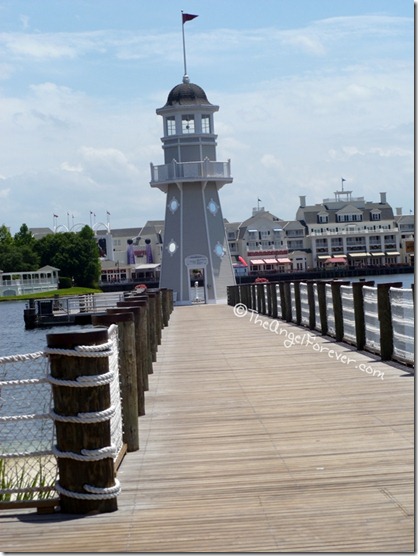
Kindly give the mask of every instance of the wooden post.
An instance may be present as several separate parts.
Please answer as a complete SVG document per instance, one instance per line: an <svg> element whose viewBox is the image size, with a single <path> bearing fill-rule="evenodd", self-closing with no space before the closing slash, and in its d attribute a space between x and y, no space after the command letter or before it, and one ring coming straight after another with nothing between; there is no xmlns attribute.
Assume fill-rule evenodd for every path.
<svg viewBox="0 0 418 556"><path fill-rule="evenodd" d="M161 343L162 335L161 337L162 323L162 313L161 298L161 294L159 289L147 289L147 293L149 297L152 296L154 300L155 306L154 312L155 326L156 344L157 342L156 352L158 349L158 347Z"/></svg>
<svg viewBox="0 0 418 556"><path fill-rule="evenodd" d="M271 286L270 296L271 300L271 312L270 316L275 319L277 319L278 315L277 307L278 309L277 300L277 283L272 283Z"/></svg>
<svg viewBox="0 0 418 556"><path fill-rule="evenodd" d="M126 443L128 452L139 450L138 402L138 389L136 363L135 331L134 316L131 312L120 313L92 315L92 324L95 326L104 326L108 327L112 324L117 324L118 328L119 348L119 371L122 405L123 433L123 441Z"/></svg>
<svg viewBox="0 0 418 556"><path fill-rule="evenodd" d="M364 297L363 286L374 286L374 281L369 282L353 282L352 285L353 298L354 312L355 321L356 339L356 346L357 350L364 350L366 342L365 320L364 309Z"/></svg>
<svg viewBox="0 0 418 556"><path fill-rule="evenodd" d="M152 357L152 362L156 362L157 358L158 343L157 328L157 319L156 315L157 309L156 298L156 294L147 292L148 306L149 321L150 329L150 334L149 338Z"/></svg>
<svg viewBox="0 0 418 556"><path fill-rule="evenodd" d="M321 334L325 336L328 332L327 312L326 307L326 283L321 281L316 282L317 287L318 297L319 308L321 327Z"/></svg>
<svg viewBox="0 0 418 556"><path fill-rule="evenodd" d="M344 334L343 317L342 305L341 292L341 287L342 283L331 282L331 287L333 303L333 307L335 324L335 340L341 342L343 339Z"/></svg>
<svg viewBox="0 0 418 556"><path fill-rule="evenodd" d="M166 288L161 288L162 302L162 311L163 327L167 327L169 323L170 313L170 305L169 290Z"/></svg>
<svg viewBox="0 0 418 556"><path fill-rule="evenodd" d="M57 456L58 462L61 511L65 513L84 514L91 512L109 512L117 510L117 500L115 496L109 499L91 499L96 496L87 490L84 485L105 489L115 487L115 474L113 457L109 456L96 460L90 460L81 450L98 450L111 447L111 435L110 418L100 416L100 412L105 412L111 408L111 396L109 384L79 387L59 384L59 381L75 381L80 377L95 376L109 373L109 357L79 356L62 355L57 352L49 355L52 380L57 379L52 385L57 443ZM108 329L87 329L83 331L47 334L47 348L75 351L76 346L91 346L105 344L108 340ZM63 455L59 456L60 452L74 453L78 459ZM76 498L78 492L82 499ZM86 418L91 414L91 419Z"/></svg>
<svg viewBox="0 0 418 556"><path fill-rule="evenodd" d="M138 416L145 415L145 387L144 374L142 362L142 357L139 340L138 340L140 333L140 307L131 306L126 302L118 302L116 308L108 308L107 313L112 315L116 313L131 312L134 318L135 332L135 348L136 370L137 387L138 407ZM125 304L126 303L127 305L121 306L118 304Z"/></svg>
<svg viewBox="0 0 418 556"><path fill-rule="evenodd" d="M301 307L300 286L300 281L295 281L294 284L295 298L296 318L296 324L299 325L301 324Z"/></svg>
<svg viewBox="0 0 418 556"><path fill-rule="evenodd" d="M291 282L288 281L284 282L284 286L285 308L285 319L288 323L292 321L292 304L290 288L290 283Z"/></svg>
<svg viewBox="0 0 418 556"><path fill-rule="evenodd" d="M140 351L144 373L144 384L146 384L146 390L148 390L148 375L153 373L153 360L152 356L150 336L151 331L151 327L148 296L138 296L134 300L122 302L118 302L118 307L132 306L141 308L140 315L140 326L137 340L139 341Z"/></svg>
<svg viewBox="0 0 418 556"><path fill-rule="evenodd" d="M306 282L307 286L308 303L309 309L309 329L314 330L316 324L315 305L314 290L313 285L314 285L312 281Z"/></svg>
<svg viewBox="0 0 418 556"><path fill-rule="evenodd" d="M396 282L392 283L377 284L377 292L378 314L380 329L380 355L382 360L391 360L393 353L393 331L391 309L389 293L390 287L402 287L402 282Z"/></svg>

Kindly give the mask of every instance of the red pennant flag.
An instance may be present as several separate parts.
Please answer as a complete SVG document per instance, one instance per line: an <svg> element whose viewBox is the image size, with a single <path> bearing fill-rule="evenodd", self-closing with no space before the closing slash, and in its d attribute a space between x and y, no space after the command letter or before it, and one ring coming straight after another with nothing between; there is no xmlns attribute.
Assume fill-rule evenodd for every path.
<svg viewBox="0 0 418 556"><path fill-rule="evenodd" d="M197 15L182 13L182 22L183 24L188 21L192 20L197 17L199 16Z"/></svg>

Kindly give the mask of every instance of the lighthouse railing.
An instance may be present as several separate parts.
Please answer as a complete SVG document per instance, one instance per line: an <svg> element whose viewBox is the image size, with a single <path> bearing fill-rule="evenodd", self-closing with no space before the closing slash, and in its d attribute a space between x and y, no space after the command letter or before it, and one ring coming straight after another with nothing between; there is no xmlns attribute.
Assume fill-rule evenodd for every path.
<svg viewBox="0 0 418 556"><path fill-rule="evenodd" d="M209 178L217 179L216 178L227 179L231 178L231 174L230 159L226 162L212 161L206 159L202 161L182 162L178 162L173 159L172 163L156 166L151 163L151 183L158 183L181 179L186 180Z"/></svg>

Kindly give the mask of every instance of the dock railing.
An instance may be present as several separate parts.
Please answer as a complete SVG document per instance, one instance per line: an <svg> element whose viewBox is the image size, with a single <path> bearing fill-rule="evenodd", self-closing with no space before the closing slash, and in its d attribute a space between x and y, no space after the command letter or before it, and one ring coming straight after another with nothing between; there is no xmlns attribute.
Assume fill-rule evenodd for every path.
<svg viewBox="0 0 418 556"><path fill-rule="evenodd" d="M331 337L338 341L344 341L354 346L359 350L366 350L379 355L382 360L394 360L410 366L414 366L414 290L401 288L402 284L398 282L374 285L373 281L352 283L337 281L328 282L320 281L284 281L276 283L262 283L244 284L228 287L228 305L242 304L252 311L314 330Z"/></svg>
<svg viewBox="0 0 418 556"><path fill-rule="evenodd" d="M115 305L103 311L89 314L91 327L75 328L74 332L52 332L46 335L47 345L43 351L24 355L14 355L0 358L0 510L21 507L51 508L59 507L62 512L84 514L94 511L107 512L116 510L120 486L116 474L125 452L139 450L138 417L145 414L144 394L147 382L144 376L153 372L152 362L161 340L161 329L168 324L173 307L172 290L156 289L131 297L123 307ZM137 403L142 399L141 412Z"/></svg>

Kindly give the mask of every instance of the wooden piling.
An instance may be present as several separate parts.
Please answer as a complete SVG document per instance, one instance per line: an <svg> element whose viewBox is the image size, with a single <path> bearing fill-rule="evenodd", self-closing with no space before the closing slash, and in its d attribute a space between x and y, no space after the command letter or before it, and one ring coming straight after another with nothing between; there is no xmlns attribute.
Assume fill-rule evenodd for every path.
<svg viewBox="0 0 418 556"><path fill-rule="evenodd" d="M138 403L138 388L136 362L135 329L134 316L131 312L120 313L92 315L92 324L95 326L109 326L116 323L118 327L119 349L119 372L122 403L123 435L123 442L126 443L128 453L139 449Z"/></svg>
<svg viewBox="0 0 418 556"><path fill-rule="evenodd" d="M129 312L133 314L135 329L135 349L136 371L137 388L138 408L138 416L145 415L145 389L144 372L142 362L142 357L139 340L140 332L140 308L138 307L128 305L122 307L118 305L127 302L118 302L117 307L115 308L108 308L106 313L111 314Z"/></svg>
<svg viewBox="0 0 418 556"><path fill-rule="evenodd" d="M117 498L92 499L84 485L105 489L115 486L115 474L113 458L111 456L92 461L83 459L82 450L97 450L111 447L111 435L110 418L101 418L99 412L106 412L111 406L111 396L109 384L79 387L59 384L59 381L74 381L80 377L101 375L109 372L109 357L79 356L62 355L57 352L49 354L51 378L59 380L52 384L58 456L59 486L64 491L72 494L60 494L61 511L65 513L82 514L93 512L111 512L117 510ZM47 348L75 351L76 346L90 346L104 344L108 341L108 329L87 329L83 331L47 334ZM60 457L60 453L72 453L81 458L81 461L64 455ZM83 421L80 414L91 414L92 421Z"/></svg>

